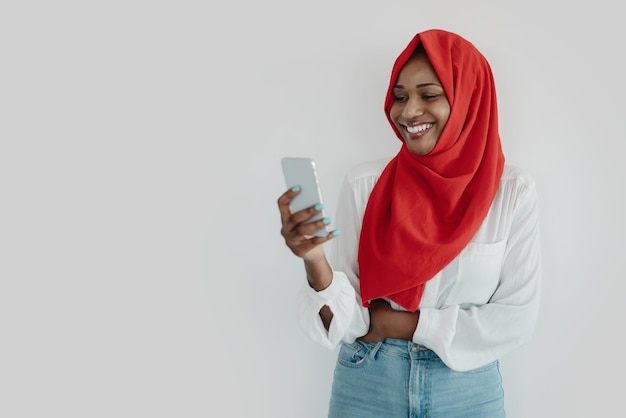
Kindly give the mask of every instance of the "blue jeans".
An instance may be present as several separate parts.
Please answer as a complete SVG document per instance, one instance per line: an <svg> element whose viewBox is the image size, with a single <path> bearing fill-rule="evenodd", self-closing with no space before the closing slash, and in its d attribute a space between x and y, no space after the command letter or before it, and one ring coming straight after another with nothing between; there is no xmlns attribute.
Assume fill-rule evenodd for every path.
<svg viewBox="0 0 626 418"><path fill-rule="evenodd" d="M335 368L329 410L329 418L505 418L501 373L497 361L467 372L457 372L446 366L434 352L424 347L405 340L387 339L383 342L371 343L356 342L341 345Z"/></svg>

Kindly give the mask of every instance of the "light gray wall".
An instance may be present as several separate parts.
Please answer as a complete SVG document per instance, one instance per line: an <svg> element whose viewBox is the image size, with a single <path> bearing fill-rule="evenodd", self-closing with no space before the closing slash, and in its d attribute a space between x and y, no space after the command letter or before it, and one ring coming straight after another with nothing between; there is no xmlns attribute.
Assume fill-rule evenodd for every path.
<svg viewBox="0 0 626 418"><path fill-rule="evenodd" d="M6 2L0 8L0 246L0 415L4 417L280 417L319 418L325 415L335 353L314 345L300 331L294 319L296 291L304 279L301 264L282 244L275 200L284 188L279 164L282 156L308 156L317 159L328 210L333 214L340 181L354 163L396 153L399 144L381 112L392 61L416 32L436 27L457 32L474 42L491 62L498 87L501 133L508 161L531 170L539 185L544 262L543 307L533 342L502 359L509 418L612 416L623 407L618 378L626 371L619 336L623 317L625 225L623 142L625 138L623 40L626 34L616 2L524 1L265 1L213 2L128 0L101 2Z"/></svg>

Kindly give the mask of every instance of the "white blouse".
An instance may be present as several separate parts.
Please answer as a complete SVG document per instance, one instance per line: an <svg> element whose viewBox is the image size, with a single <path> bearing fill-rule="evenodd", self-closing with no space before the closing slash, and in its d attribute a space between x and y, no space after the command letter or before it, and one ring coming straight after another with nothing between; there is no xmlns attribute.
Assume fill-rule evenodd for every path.
<svg viewBox="0 0 626 418"><path fill-rule="evenodd" d="M411 341L432 349L448 367L460 371L470 370L487 364L529 341L534 330L540 302L541 276L537 197L534 180L519 168L506 165L497 193L487 216L471 241L455 259L426 284L420 306L420 318ZM389 160L385 159L359 165L350 171L341 189L335 225L342 233L331 241L329 261L333 269L332 285L318 293L305 282L298 296L298 316L300 325L308 336L329 349L333 349L343 342L351 343L369 330L369 312L361 304L357 255L362 219L369 196L380 174ZM323 325L318 311L327 304L334 315L328 331ZM404 309L392 302L392 307L397 310Z"/></svg>

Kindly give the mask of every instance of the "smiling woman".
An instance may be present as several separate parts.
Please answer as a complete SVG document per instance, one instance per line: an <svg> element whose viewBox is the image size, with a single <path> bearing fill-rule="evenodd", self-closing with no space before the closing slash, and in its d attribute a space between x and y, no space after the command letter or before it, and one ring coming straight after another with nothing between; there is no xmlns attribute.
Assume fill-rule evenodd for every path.
<svg viewBox="0 0 626 418"><path fill-rule="evenodd" d="M393 87L393 94L394 100L390 110L389 116L397 131L401 133L406 145L413 154L424 156L432 151L446 124L450 113L450 106L443 88L420 43L413 55L400 71L397 82Z"/></svg>
<svg viewBox="0 0 626 418"><path fill-rule="evenodd" d="M348 175L340 195L336 225L342 232L327 260L322 244L337 236L311 237L311 232L324 226L321 221L307 222L321 211L314 206L291 213L289 204L301 191L288 189L278 200L282 223L281 235L292 252L303 259L308 280L299 295L299 316L302 327L312 339L329 348L340 347L334 374L329 411L330 418L398 416L505 417L503 389L498 359L531 339L538 311L541 280L536 190L533 179L519 168L505 164L498 129L495 89L490 67L483 55L466 39L441 29L418 33L398 57L393 68L384 106L387 117L402 146L395 158L357 165Z"/></svg>

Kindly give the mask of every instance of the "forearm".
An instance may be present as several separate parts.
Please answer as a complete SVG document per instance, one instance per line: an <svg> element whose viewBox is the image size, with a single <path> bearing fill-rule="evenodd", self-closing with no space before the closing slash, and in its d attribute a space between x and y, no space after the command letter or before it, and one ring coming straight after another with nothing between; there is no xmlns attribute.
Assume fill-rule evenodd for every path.
<svg viewBox="0 0 626 418"><path fill-rule="evenodd" d="M327 288L331 284L333 275L332 270L325 256L315 260L305 260L305 269L309 285L318 292ZM324 305L321 309L319 313L325 328L328 330L333 317L333 313L327 305Z"/></svg>
<svg viewBox="0 0 626 418"><path fill-rule="evenodd" d="M412 340L415 331L419 320L419 311L415 312L406 312L393 310L384 316L384 322L383 327L385 331L386 338L391 338L408 340Z"/></svg>
<svg viewBox="0 0 626 418"><path fill-rule="evenodd" d="M308 282L311 287L318 292L327 288L332 281L333 274L332 269L325 256L321 255L320 257L310 260L304 260L305 269Z"/></svg>
<svg viewBox="0 0 626 418"><path fill-rule="evenodd" d="M360 339L366 342L381 341L388 338L411 340L418 324L420 315L419 311L415 312L399 311L394 310L388 303L383 300L372 301L369 309L370 317L370 325L368 333Z"/></svg>

